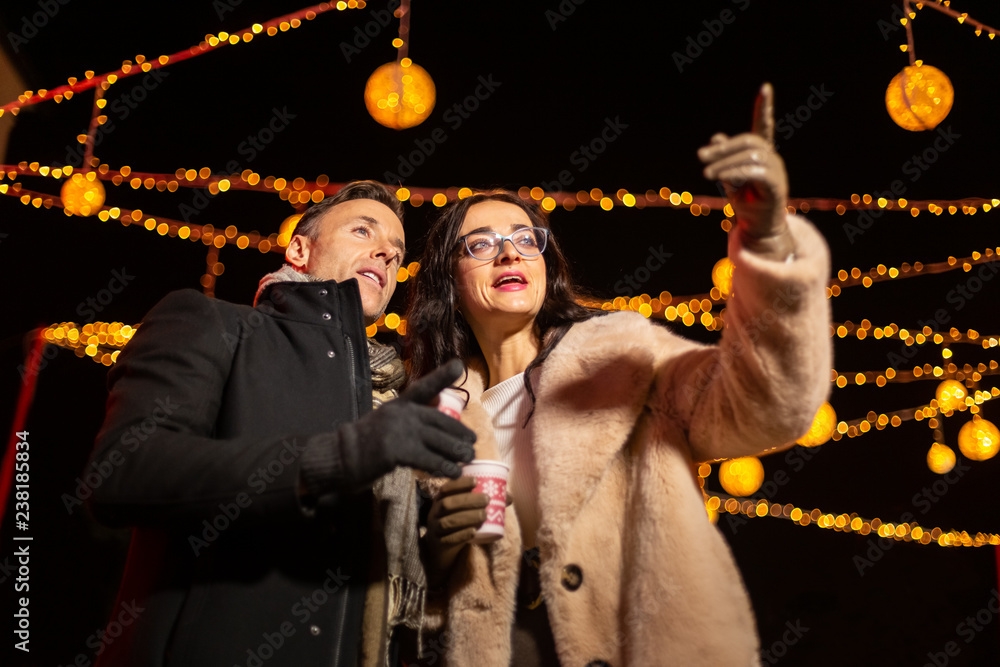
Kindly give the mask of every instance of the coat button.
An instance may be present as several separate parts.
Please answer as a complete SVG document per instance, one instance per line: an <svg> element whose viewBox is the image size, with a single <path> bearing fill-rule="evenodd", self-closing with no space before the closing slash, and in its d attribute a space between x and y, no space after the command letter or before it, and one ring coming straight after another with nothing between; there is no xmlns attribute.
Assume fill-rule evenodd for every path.
<svg viewBox="0 0 1000 667"><path fill-rule="evenodd" d="M334 350L329 350L327 353L328 357L330 358L334 358L336 353L335 352Z"/></svg>
<svg viewBox="0 0 1000 667"><path fill-rule="evenodd" d="M587 663L586 667L611 667L610 663L602 660L595 660Z"/></svg>
<svg viewBox="0 0 1000 667"><path fill-rule="evenodd" d="M328 292L328 290L326 289L321 289L319 292L319 296L327 296Z"/></svg>
<svg viewBox="0 0 1000 667"><path fill-rule="evenodd" d="M563 587L570 591L575 591L581 586L583 579L583 575L581 570L577 565L571 564L563 567L561 580Z"/></svg>
<svg viewBox="0 0 1000 667"><path fill-rule="evenodd" d="M331 318L331 314L329 313L323 313L322 315L322 319L326 320L330 320Z"/></svg>
<svg viewBox="0 0 1000 667"><path fill-rule="evenodd" d="M316 625L311 625L309 629L311 634L315 636L319 635L321 631L320 628Z"/></svg>

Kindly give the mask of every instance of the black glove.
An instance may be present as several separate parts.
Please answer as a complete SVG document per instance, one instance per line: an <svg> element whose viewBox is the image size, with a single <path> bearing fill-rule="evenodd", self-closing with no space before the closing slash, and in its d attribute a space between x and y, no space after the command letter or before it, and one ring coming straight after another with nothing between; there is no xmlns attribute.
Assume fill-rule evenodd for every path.
<svg viewBox="0 0 1000 667"><path fill-rule="evenodd" d="M353 491L366 487L398 466L412 467L438 476L459 477L461 470L457 462L468 462L474 458L475 433L456 420L429 406L442 389L451 385L463 372L463 365L456 358L414 383L396 399L386 403L380 408L355 422L344 424L334 433L322 434L311 438L303 455L301 475L306 492L314 498L334 490Z"/></svg>

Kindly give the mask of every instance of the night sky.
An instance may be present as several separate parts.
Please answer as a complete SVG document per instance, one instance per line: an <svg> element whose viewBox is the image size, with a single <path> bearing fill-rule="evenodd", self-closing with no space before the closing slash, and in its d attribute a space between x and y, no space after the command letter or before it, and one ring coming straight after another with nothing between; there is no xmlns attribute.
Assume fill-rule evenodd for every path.
<svg viewBox="0 0 1000 667"><path fill-rule="evenodd" d="M704 179L695 151L715 133L749 130L754 97L763 80L776 88L777 142L789 172L792 197L849 199L852 194L936 200L1000 196L997 166L1000 42L925 7L913 24L917 57L947 73L955 89L955 107L935 131L909 132L892 123L883 104L887 84L908 62L899 4L872 0L836 3L723 0L684 4L558 0L529 3L417 2L412 10L410 54L436 81L437 105L426 123L397 132L374 123L361 99L366 79L377 66L394 59L397 24L380 1L360 10L324 13L296 30L224 49L115 84L107 93L109 122L99 133L94 154L111 167L165 173L206 167L219 174L250 168L264 177L392 180L413 187L492 187L645 192L662 188L718 197L719 186ZM1000 665L996 551L890 541L767 518L744 520L723 515L718 523L733 549L756 607L765 665ZM42 369L27 426L31 441L31 655L0 660L4 664L90 664L100 643L95 634L111 612L129 533L102 528L62 498L73 492L103 415L106 367L54 347ZM27 336L34 327L65 321L118 321L134 325L169 290L200 287L207 246L123 225L22 205L16 197L0 196L0 265L14 308L0 323L0 425L9 426L20 389ZM948 479L929 471L924 457L934 438L926 422L908 423L813 449L796 448L764 459L767 499L812 510L970 531L1000 532L995 495L1000 458L974 463L961 456ZM87 71L109 72L140 53L151 59L199 43L206 34L238 30L306 6L288 2L245 0L155 3L87 3L82 0L8 0L0 10L1 42L29 89L53 88ZM640 285L647 293L700 294L709 291L711 267L727 252L721 211L695 217L686 209L616 207L608 213L592 206L554 212L550 219L580 283L596 296L612 299L657 249L673 254ZM807 214L829 241L835 271L947 261L1000 245L997 210L972 214L813 212ZM981 280L959 270L849 288L832 300L834 321L917 328L935 318L942 328L999 335L997 264L988 264ZM193 223L272 234L293 208L273 194L136 191L107 184L107 203ZM77 135L87 131L93 98L90 92L25 108L16 119L4 163L81 164ZM941 346L869 339L835 339L835 369L854 373L941 363ZM834 388L830 401L843 421L924 405L934 396L934 380ZM281 256L227 246L219 254L225 268L215 287L217 297L249 304L261 275L280 266ZM12 648L13 576L5 568L14 549L11 502L0 533L0 599L4 654ZM433 205L406 208L407 245L416 260ZM990 25L1000 26L1000 8L985 0L955 0L951 7ZM1000 360L996 349L956 343L951 361L961 366ZM944 420L945 442L957 451L957 430L971 418L966 411ZM53 178L23 177L24 188L58 194ZM710 342L718 335L672 323L681 334ZM389 310L402 311L406 284L400 286ZM1000 409L987 402L982 416L1000 423ZM978 389L997 387L997 376L985 376ZM715 472L708 488L721 491Z"/></svg>

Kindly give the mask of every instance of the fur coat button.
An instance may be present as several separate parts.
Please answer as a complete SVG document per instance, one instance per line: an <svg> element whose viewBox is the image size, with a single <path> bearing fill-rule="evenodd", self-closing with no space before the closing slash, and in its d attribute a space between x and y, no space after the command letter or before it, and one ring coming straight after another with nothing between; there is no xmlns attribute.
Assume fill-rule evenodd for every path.
<svg viewBox="0 0 1000 667"><path fill-rule="evenodd" d="M572 564L563 567L561 580L563 587L570 591L575 591L581 586L583 579L583 574L581 570L577 565Z"/></svg>
<svg viewBox="0 0 1000 667"><path fill-rule="evenodd" d="M608 662L601 660L595 660L588 663L585 667L612 667Z"/></svg>

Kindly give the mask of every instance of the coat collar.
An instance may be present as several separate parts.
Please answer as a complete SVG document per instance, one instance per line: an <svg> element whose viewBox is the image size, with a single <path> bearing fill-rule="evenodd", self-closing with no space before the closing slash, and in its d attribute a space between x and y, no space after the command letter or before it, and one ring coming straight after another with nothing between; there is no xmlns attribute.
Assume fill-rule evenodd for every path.
<svg viewBox="0 0 1000 667"><path fill-rule="evenodd" d="M255 308L262 311L266 314L303 322L319 324L325 323L321 318L323 313L329 313L345 327L350 327L355 324L363 330L363 309L357 279L353 278L339 283L333 280L310 282L274 282L264 287L255 303Z"/></svg>
<svg viewBox="0 0 1000 667"><path fill-rule="evenodd" d="M532 438L539 476L540 542L560 543L559 536L571 527L579 509L591 495L615 458L622 455L636 423L643 411L653 381L655 361L652 351L639 342L645 337L632 335L636 326L648 325L646 320L610 315L593 318L573 326L532 378L536 398ZM482 362L467 362L468 376L463 386L470 392L470 404L480 409L486 374ZM485 439L496 453L491 431ZM486 456L487 452L477 450L477 456Z"/></svg>

